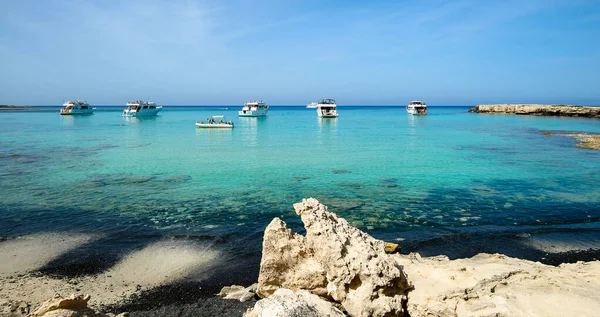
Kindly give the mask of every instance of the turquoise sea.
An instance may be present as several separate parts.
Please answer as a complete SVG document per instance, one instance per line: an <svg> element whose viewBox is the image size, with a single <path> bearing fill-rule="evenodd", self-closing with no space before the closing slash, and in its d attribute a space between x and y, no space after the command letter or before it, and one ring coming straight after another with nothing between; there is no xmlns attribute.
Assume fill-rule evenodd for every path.
<svg viewBox="0 0 600 317"><path fill-rule="evenodd" d="M99 107L93 116L59 116L57 107L47 112L0 112L0 240L41 232L78 232L99 234L103 237L75 249L76 257L66 255L51 262L46 269L73 268L85 272L97 272L117 261L122 254L161 239L201 241L223 251L229 259L218 278L226 279L239 273L257 275L263 230L273 217L280 217L298 232L303 230L291 204L313 196L352 224L378 238L401 243L404 252L416 251L424 255L446 254L452 257L470 256L481 252L498 253L544 261L559 253L600 250L600 152L575 147L577 141L566 136L546 135L542 131L576 131L600 133L600 120L573 118L470 114L467 107L430 107L429 116L408 116L403 106L385 107L340 106L338 119L319 119L314 109L286 106L272 107L266 118L237 118L238 107L166 107L156 118L121 118L122 107ZM223 115L236 123L233 130L198 130L193 123L214 115Z"/></svg>

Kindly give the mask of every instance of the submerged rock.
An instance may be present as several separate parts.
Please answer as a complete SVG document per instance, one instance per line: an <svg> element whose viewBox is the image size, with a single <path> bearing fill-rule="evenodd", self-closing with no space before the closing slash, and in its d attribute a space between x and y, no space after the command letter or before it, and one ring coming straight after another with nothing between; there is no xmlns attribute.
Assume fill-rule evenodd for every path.
<svg viewBox="0 0 600 317"><path fill-rule="evenodd" d="M284 288L280 288L271 296L265 299L258 301L254 307L249 309L243 316L245 317L320 317L324 316L337 317L345 317L344 313L337 308L331 303L305 290L301 290L296 292Z"/></svg>
<svg viewBox="0 0 600 317"><path fill-rule="evenodd" d="M326 296L341 304L344 309L352 316L403 316L407 292L411 287L400 265L384 252L384 243L349 225L347 221L328 211L326 206L319 203L316 199L310 198L294 205L296 213L301 216L306 229L306 237L290 231L284 222L276 218L267 227L263 244L263 256L261 264L257 294L262 297L268 296L281 287L309 290L315 293Z"/></svg>

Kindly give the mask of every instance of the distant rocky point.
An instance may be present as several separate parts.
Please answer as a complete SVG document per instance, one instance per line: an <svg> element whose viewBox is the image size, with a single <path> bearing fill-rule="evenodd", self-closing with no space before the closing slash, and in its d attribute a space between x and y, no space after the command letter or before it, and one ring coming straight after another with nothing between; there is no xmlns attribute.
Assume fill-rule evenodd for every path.
<svg viewBox="0 0 600 317"><path fill-rule="evenodd" d="M496 104L492 105L478 105L474 108L469 109L469 112L484 113L511 114L541 116L560 116L577 117L600 118L600 107L581 106L571 105L555 105L533 104Z"/></svg>
<svg viewBox="0 0 600 317"><path fill-rule="evenodd" d="M0 111L3 110L19 110L32 108L30 106L26 106L12 105L0 105Z"/></svg>

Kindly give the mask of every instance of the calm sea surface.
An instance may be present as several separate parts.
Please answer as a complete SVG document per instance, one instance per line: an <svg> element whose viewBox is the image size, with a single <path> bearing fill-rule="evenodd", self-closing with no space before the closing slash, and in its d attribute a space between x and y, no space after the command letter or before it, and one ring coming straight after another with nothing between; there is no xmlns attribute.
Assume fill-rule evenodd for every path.
<svg viewBox="0 0 600 317"><path fill-rule="evenodd" d="M155 119L121 118L122 107L99 107L94 116L60 116L57 112L0 112L0 239L42 232L98 233L104 237L78 249L79 259L62 259L75 267L83 262L116 259L122 253L162 239L181 239L208 242L231 256L231 265L256 269L260 256L262 232L273 217L280 217L296 230L303 230L291 204L313 196L352 224L380 239L400 241L406 251L418 251L426 255L447 254L453 257L468 256L481 252L498 252L537 260L552 252L600 248L600 152L575 147L576 141L567 137L543 134L543 130L600 132L600 120L571 118L470 114L467 107L431 107L429 116L408 116L403 107L338 107L339 119L318 119L315 110L302 107L272 107L267 118L237 118L238 107L166 107ZM233 130L198 130L193 123L214 115L224 115L236 123Z"/></svg>

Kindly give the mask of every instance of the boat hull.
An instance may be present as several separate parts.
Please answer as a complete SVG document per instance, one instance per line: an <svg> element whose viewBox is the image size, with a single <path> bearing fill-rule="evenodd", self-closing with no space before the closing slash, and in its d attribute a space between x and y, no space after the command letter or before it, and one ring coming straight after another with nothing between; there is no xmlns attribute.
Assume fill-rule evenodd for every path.
<svg viewBox="0 0 600 317"><path fill-rule="evenodd" d="M89 115L94 113L94 110L65 110L61 109L60 115Z"/></svg>
<svg viewBox="0 0 600 317"><path fill-rule="evenodd" d="M426 115L428 111L427 110L427 109L418 110L416 109L407 109L407 113L413 115Z"/></svg>
<svg viewBox="0 0 600 317"><path fill-rule="evenodd" d="M242 111L238 111L239 118L240 117L264 117L267 115L267 111L263 111L257 110L258 111L244 110L240 110Z"/></svg>
<svg viewBox="0 0 600 317"><path fill-rule="evenodd" d="M266 117L266 113L259 114L247 112L248 113L244 113L241 111L238 112L239 117Z"/></svg>
<svg viewBox="0 0 600 317"><path fill-rule="evenodd" d="M220 124L216 123L212 124L196 122L195 124L198 128L215 129L229 129L234 128L234 125L232 124Z"/></svg>
<svg viewBox="0 0 600 317"><path fill-rule="evenodd" d="M319 117L324 118L337 118L338 116L338 114L330 115L319 114Z"/></svg>
<svg viewBox="0 0 600 317"><path fill-rule="evenodd" d="M141 117L156 116L161 109L152 109L146 110L144 109L138 112L139 111L131 111L126 109L125 111L124 109L122 116L125 117Z"/></svg>

